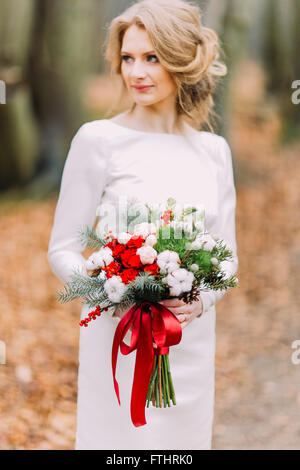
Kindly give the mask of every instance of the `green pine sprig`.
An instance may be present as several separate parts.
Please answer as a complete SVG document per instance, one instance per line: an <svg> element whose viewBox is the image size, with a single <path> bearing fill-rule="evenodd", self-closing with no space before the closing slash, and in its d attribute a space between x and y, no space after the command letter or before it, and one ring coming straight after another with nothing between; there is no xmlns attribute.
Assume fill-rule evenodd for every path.
<svg viewBox="0 0 300 470"><path fill-rule="evenodd" d="M99 249L102 247L107 244L107 240L103 237L98 236L95 230L94 230L89 227L85 227L81 229L80 229L78 233L79 239L80 240L82 245L95 249Z"/></svg>

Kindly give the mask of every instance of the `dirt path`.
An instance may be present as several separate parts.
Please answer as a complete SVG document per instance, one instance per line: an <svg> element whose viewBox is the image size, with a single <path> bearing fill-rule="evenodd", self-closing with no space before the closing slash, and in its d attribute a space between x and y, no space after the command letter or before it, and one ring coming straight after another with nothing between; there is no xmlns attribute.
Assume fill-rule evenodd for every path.
<svg viewBox="0 0 300 470"><path fill-rule="evenodd" d="M246 136L237 128L233 145L235 161L239 171L238 202L237 215L240 287L229 292L217 306L216 402L213 445L213 449L300 449L300 367L291 363L291 342L300 338L299 306L300 294L299 284L300 246L299 198L300 150L299 145L279 151L260 134L248 127L247 139L255 139L256 149L245 148L242 142ZM55 202L55 198L41 202L6 203L0 206L0 229L2 236L0 255L0 294L1 310L0 337L7 345L7 365L0 365L0 449L74 449L76 407L79 304L58 305L53 293L62 286L51 273L46 258L46 253Z"/></svg>

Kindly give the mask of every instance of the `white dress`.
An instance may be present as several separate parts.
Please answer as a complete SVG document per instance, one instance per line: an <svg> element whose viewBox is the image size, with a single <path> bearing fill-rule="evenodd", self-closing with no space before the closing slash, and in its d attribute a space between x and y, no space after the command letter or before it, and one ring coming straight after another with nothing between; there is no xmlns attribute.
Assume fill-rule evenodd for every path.
<svg viewBox="0 0 300 470"><path fill-rule="evenodd" d="M237 272L238 262L235 229L236 196L230 147L224 138L209 132L190 130L189 137L171 134L140 131L124 127L104 118L86 123L80 127L72 141L66 162L49 246L48 257L53 272L64 282L68 280L75 267L83 266L82 246L78 240L77 233L79 228L85 225L93 226L97 207L105 202L114 203L120 195L127 195L150 201L166 201L170 196L184 203L205 204L206 229L226 241L234 253L233 274ZM80 328L76 449L117 449L190 450L211 449L214 409L215 365L215 303L225 295L225 290L203 292L201 296L204 308L202 315L191 322L183 331L181 343L170 348L170 364L176 395L177 405L170 408L146 408L146 425L137 427L132 424L130 416L130 400L136 351L124 357L119 350L116 377L119 383L121 407L114 392L111 362L111 353L113 337L119 318L104 314L86 328ZM84 304L80 318L85 318L90 310Z"/></svg>

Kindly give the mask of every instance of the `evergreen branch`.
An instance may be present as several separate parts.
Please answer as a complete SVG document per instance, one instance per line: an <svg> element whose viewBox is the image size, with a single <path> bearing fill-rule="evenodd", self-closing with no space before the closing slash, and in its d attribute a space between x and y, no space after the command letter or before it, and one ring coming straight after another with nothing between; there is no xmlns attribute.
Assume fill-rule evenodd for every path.
<svg viewBox="0 0 300 470"><path fill-rule="evenodd" d="M104 280L97 277L87 277L82 274L78 271L74 271L73 275L71 276L70 281L65 284L62 290L56 293L59 302L64 303L80 298L94 301L95 297L95 291L98 299L105 296L104 284Z"/></svg>
<svg viewBox="0 0 300 470"><path fill-rule="evenodd" d="M92 229L89 227L85 227L79 230L79 238L82 244L86 247L95 248L93 249L98 249L107 244L107 240L97 235L96 231Z"/></svg>

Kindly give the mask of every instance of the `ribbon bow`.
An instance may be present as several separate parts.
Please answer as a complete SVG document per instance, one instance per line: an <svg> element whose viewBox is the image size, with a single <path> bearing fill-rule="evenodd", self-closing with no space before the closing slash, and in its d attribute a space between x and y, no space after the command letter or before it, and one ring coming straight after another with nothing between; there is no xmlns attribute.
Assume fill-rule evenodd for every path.
<svg viewBox="0 0 300 470"><path fill-rule="evenodd" d="M153 339L158 347L154 353L159 355L168 354L169 350L169 346L177 344L181 341L182 333L182 328L180 323L174 314L160 303L143 302L139 305L133 306L124 316L120 321L115 332L112 349L112 367L115 392L120 406L119 386L115 377L118 352L119 347L123 355L127 355L137 349L133 383L131 397L131 418L133 423L136 427L141 426L146 424L145 415L145 406L148 388L150 379L154 356ZM124 343L123 339L132 324L132 332L130 346Z"/></svg>

